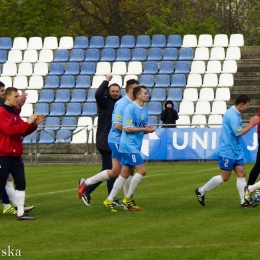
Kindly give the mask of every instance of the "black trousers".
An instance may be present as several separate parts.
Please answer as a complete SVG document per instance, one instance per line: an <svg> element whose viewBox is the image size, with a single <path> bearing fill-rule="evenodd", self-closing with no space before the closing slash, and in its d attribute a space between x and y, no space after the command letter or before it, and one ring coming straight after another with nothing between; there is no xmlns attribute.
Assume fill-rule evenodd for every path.
<svg viewBox="0 0 260 260"><path fill-rule="evenodd" d="M112 169L112 160L111 155L113 154L109 151L101 150L98 151L100 152L102 159L102 167L101 171L108 169ZM103 182L101 182L91 185L89 185L85 191L86 194L90 194ZM114 183L116 179L110 179L112 180L107 180L107 185L108 195L109 195L113 187Z"/></svg>

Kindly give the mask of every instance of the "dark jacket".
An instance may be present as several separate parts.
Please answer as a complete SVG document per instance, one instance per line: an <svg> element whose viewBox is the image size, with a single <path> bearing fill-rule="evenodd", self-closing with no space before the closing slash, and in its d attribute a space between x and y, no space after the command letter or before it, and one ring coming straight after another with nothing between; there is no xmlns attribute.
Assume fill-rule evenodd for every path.
<svg viewBox="0 0 260 260"><path fill-rule="evenodd" d="M98 150L110 151L107 140L110 129L111 128L112 114L114 107L115 103L121 98L121 96L117 99L112 99L108 93L108 88L109 82L105 80L101 84L97 90L95 94L95 98L97 103L98 109L98 126L96 136L96 146Z"/></svg>
<svg viewBox="0 0 260 260"><path fill-rule="evenodd" d="M179 118L177 111L174 108L173 102L169 100L165 102L165 110L162 111L161 116L161 120L163 123L164 124L176 124L176 120L180 119ZM172 104L172 108L171 109L167 108L167 104L170 104L168 103ZM161 126L164 127L170 128L174 128L177 126Z"/></svg>

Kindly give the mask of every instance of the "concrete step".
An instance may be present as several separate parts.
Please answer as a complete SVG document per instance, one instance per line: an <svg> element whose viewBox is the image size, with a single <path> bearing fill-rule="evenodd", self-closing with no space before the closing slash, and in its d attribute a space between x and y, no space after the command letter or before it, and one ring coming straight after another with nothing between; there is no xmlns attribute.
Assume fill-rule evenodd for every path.
<svg viewBox="0 0 260 260"><path fill-rule="evenodd" d="M260 78L258 79L249 79L251 78L239 79L235 78L234 81L234 86L250 86L251 89L251 86L260 86Z"/></svg>
<svg viewBox="0 0 260 260"><path fill-rule="evenodd" d="M234 78L237 79L242 79L247 78L247 77L252 79L259 78L260 76L260 65L257 71L256 67L251 67L250 66L251 70L243 71L238 71L235 75L234 73ZM255 72L254 70L255 68Z"/></svg>
<svg viewBox="0 0 260 260"><path fill-rule="evenodd" d="M238 73L247 72L259 72L260 70L260 64L258 65L252 65L248 66L242 65L244 66L238 66L238 70L236 71L238 71L235 75L235 77Z"/></svg>
<svg viewBox="0 0 260 260"><path fill-rule="evenodd" d="M244 59L260 59L260 46L245 46L240 48L241 52L241 58Z"/></svg>

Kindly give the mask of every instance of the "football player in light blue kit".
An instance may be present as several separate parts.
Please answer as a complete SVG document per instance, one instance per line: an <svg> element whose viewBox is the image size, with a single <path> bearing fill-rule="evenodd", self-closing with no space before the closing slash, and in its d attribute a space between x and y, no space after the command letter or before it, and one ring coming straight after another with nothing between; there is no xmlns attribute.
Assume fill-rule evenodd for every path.
<svg viewBox="0 0 260 260"><path fill-rule="evenodd" d="M140 152L144 133L151 133L155 131L155 129L148 125L148 113L146 107L144 107L144 102L148 101L149 96L145 86L137 86L133 91L134 102L128 105L125 110L123 118L123 129L120 141L119 150L122 157L121 163L122 167L121 173L115 182L112 190L108 197L104 202L104 205L109 208L112 212L116 212L115 209L110 207L111 203L118 193L130 175L133 167L137 170L132 180L129 189L123 201L123 202L129 210L140 210L141 208L136 205L133 199L134 193L142 179L146 173L146 169Z"/></svg>
<svg viewBox="0 0 260 260"><path fill-rule="evenodd" d="M240 137L247 133L250 129L257 125L260 121L260 118L257 116L251 118L248 125L243 127L241 118L241 114L248 110L250 101L251 101L250 97L244 94L242 94L237 97L233 106L228 109L224 115L222 125L221 133L218 146L219 166L221 170L221 174L212 178L203 186L195 190L196 195L199 203L203 206L206 206L204 201L206 192L207 192L217 187L223 183L229 180L231 175L232 170L234 170L237 176L237 182L236 182L241 202L241 207L253 207L257 205L256 203L249 202L244 199L244 189L246 185L244 165L243 156L242 146Z"/></svg>

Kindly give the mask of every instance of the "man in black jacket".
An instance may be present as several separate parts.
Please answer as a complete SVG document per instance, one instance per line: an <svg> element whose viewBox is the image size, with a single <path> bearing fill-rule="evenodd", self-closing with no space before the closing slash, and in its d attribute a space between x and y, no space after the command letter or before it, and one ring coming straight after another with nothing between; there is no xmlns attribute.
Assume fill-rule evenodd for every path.
<svg viewBox="0 0 260 260"><path fill-rule="evenodd" d="M98 106L98 124L96 136L96 146L100 153L102 158L102 171L108 169L112 169L112 164L111 151L108 145L108 135L111 128L112 116L112 111L113 113L115 103L121 98L120 87L117 83L108 84L112 79L112 75L108 75L105 81L103 81L97 90L95 96L96 102ZM95 184L88 186L84 193L82 197L83 202L88 206L91 205L90 201L91 199L90 194L103 182L100 182ZM115 179L107 180L108 195L112 189ZM115 199L114 202L117 206L121 204L119 200Z"/></svg>
<svg viewBox="0 0 260 260"><path fill-rule="evenodd" d="M171 100L167 100L165 104L165 110L162 111L161 116L161 120L163 123L164 124L176 124L176 120L180 119L179 118L177 111L174 109L174 105L172 101ZM177 126L173 125L175 126L163 126L161 127L170 128L174 128Z"/></svg>

